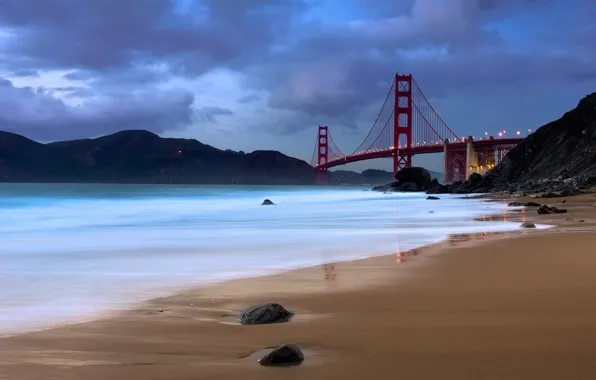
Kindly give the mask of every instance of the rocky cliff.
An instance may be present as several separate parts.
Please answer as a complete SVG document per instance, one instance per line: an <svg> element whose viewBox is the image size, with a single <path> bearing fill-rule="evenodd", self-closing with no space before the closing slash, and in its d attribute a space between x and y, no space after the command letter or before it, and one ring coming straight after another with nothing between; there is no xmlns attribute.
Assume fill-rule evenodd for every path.
<svg viewBox="0 0 596 380"><path fill-rule="evenodd" d="M458 188L457 192L513 191L538 192L547 192L587 188L596 185L596 93L592 93L581 100L576 108L566 113L560 118L541 127L514 148L507 154L499 165L481 178L472 178L472 182Z"/></svg>

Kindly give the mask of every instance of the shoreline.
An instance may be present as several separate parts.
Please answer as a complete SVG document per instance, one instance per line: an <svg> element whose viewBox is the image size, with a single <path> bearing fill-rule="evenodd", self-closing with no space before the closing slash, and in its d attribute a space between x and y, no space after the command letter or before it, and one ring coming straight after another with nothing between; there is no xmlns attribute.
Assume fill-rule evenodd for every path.
<svg viewBox="0 0 596 380"><path fill-rule="evenodd" d="M387 310L387 319L382 318L373 325L363 323L370 311L378 309L374 298L392 300L398 294L406 300L411 295L451 308L441 300L424 291L427 282L446 277L445 271L460 271L472 261L480 263L492 260L494 265L505 265L493 260L496 253L473 255L475 248L494 249L508 257L512 256L511 247L538 245L542 239L553 244L543 244L545 249L562 240L571 245L596 237L595 194L567 198L568 214L540 216L531 212L523 217L534 222L553 224L555 228L499 233L458 234L452 239L402 253L332 264L337 277L332 281L325 281L325 265L298 269L267 276L230 280L143 302L136 309L123 311L104 319L0 338L0 374L6 368L13 378L33 379L38 371L49 371L59 378L94 379L112 375L114 379L140 377L155 379L189 379L206 372L217 378L236 378L244 373L249 378L259 378L270 375L254 363L254 353L268 345L286 343L296 343L310 351L304 366L291 370L298 379L311 373L316 378L326 378L327 368L334 368L349 379L365 374L343 362L354 373L345 373L335 365L345 357L368 357L364 365L377 361L375 373L392 373L382 357L371 358L364 349L368 338L362 334L377 325L393 324L396 318L415 330L422 320L409 320L409 312L396 314ZM275 326L236 326L235 313L251 304L278 300L298 312L295 320ZM380 347L398 347L402 342L385 341L380 335L374 343ZM199 336L215 342L213 347L196 348ZM405 339L414 351L424 351L416 341ZM147 368L130 364L142 359L153 363ZM342 326L351 325L357 319L359 328L348 333ZM143 349L141 342L152 346L158 341L161 348ZM432 356L425 360L435 360L440 366L446 365L440 358ZM173 372L173 363L183 364L183 370ZM448 373L458 373L466 379L465 372L453 369ZM160 371L151 372L151 366L165 367ZM440 327L452 318L444 316ZM164 357L156 351L173 352ZM417 373L424 373L424 369L416 365ZM505 210L501 214L519 215ZM184 338L187 333L193 336L191 340ZM182 358L192 358L192 365ZM535 252L528 251L527 255L536 256ZM295 341L285 341L291 335ZM406 335L408 330L397 329ZM407 364L400 360L400 368ZM548 199L550 205L558 203ZM471 276L466 271L461 276Z"/></svg>
<svg viewBox="0 0 596 380"><path fill-rule="evenodd" d="M296 275L300 276L305 272L311 272L319 268L354 265L358 265L372 259L385 258L394 258L398 255L397 259L404 263L407 259L409 268L421 266L430 252L439 251L451 242L456 240L461 242L461 236L482 235L484 240L488 236L497 236L521 233L522 229L509 231L484 231L449 234L439 241L418 246L401 252L366 255L357 258L326 261L315 264L306 264L291 268L271 269L263 269L261 273L189 283L156 288L150 291L146 290L142 293L156 292L162 294L157 296L140 296L135 300L128 302L117 302L117 306L95 311L83 316L74 316L61 321L52 322L48 324L40 323L36 326L13 331L0 332L0 340L5 338L16 337L54 329L66 328L77 325L119 317L123 314L147 307L156 301L178 296L200 290L218 289L229 284L257 282L264 279L285 277ZM333 287L317 286L307 289L300 287L300 293L309 292L347 291L360 288L364 286L370 287L380 285L377 272L372 276L359 276L351 281L348 287ZM506 207L501 209L493 209L486 213L488 218L474 218L473 220L478 222L493 221L509 221L504 216L511 212ZM268 294L266 289L253 290L250 293ZM425 252L424 256L412 261L413 256L418 256L420 252ZM458 197L452 199L461 199L466 201L466 197ZM544 225L541 229L549 228L553 226ZM277 288L274 293L279 293L281 289ZM324 256L336 256L334 254ZM394 276L390 274L385 277Z"/></svg>

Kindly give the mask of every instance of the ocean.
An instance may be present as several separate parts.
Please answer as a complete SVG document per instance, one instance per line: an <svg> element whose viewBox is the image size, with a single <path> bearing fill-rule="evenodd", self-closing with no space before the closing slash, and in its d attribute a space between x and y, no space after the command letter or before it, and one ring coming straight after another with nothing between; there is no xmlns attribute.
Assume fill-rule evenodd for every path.
<svg viewBox="0 0 596 380"><path fill-rule="evenodd" d="M499 212L505 205L441 194L439 201L425 200L426 195L419 193L384 194L357 187L211 186L176 185L23 184L0 184L0 335L45 328L56 324L86 320L101 311L124 308L132 302L164 295L180 287L234 278L252 276L339 260L349 260L393 253L442 240L450 234L519 229L519 223L477 222L474 218ZM260 206L265 197L277 205Z"/></svg>

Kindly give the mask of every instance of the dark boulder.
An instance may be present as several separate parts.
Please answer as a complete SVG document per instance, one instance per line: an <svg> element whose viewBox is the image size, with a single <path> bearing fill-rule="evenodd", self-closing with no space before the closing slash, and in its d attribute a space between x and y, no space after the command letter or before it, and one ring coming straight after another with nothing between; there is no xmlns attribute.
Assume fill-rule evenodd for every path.
<svg viewBox="0 0 596 380"><path fill-rule="evenodd" d="M520 202L512 202L507 205L510 207L522 207L520 206L529 207L541 207L542 205L538 203L532 202L528 202L524 203Z"/></svg>
<svg viewBox="0 0 596 380"><path fill-rule="evenodd" d="M433 196L429 196L425 199L430 200L440 200L440 198Z"/></svg>
<svg viewBox="0 0 596 380"><path fill-rule="evenodd" d="M535 224L531 222L525 222L523 223L522 223L520 227L523 228L536 228Z"/></svg>
<svg viewBox="0 0 596 380"><path fill-rule="evenodd" d="M271 200L267 199L265 199L262 203L262 205L274 205L274 204Z"/></svg>
<svg viewBox="0 0 596 380"><path fill-rule="evenodd" d="M267 304L250 307L241 313L238 318L241 324L246 325L267 324L287 322L294 314L286 309L281 305L277 303L269 303Z"/></svg>
<svg viewBox="0 0 596 380"><path fill-rule="evenodd" d="M467 182L467 184L471 186L475 186L479 184L483 179L482 175L481 175L477 173L472 173L468 179Z"/></svg>
<svg viewBox="0 0 596 380"><path fill-rule="evenodd" d="M567 210L565 209L559 209L553 206L553 207L547 205L543 205L538 208L537 213L541 215L545 214L560 213L567 213Z"/></svg>
<svg viewBox="0 0 596 380"><path fill-rule="evenodd" d="M276 348L267 354L258 361L260 365L265 366L285 366L298 365L304 361L304 355L300 349L296 345L292 344L287 344Z"/></svg>
<svg viewBox="0 0 596 380"><path fill-rule="evenodd" d="M455 181L457 182L453 182L449 187L449 192L452 193L457 193L457 191L463 184L463 182L461 181Z"/></svg>
<svg viewBox="0 0 596 380"><path fill-rule="evenodd" d="M395 189L394 191L407 192L417 192L424 191L424 188L417 184L412 182L402 182L404 183L399 183L399 184Z"/></svg>
<svg viewBox="0 0 596 380"><path fill-rule="evenodd" d="M428 190L425 192L428 194L443 194L450 193L450 190L448 186L440 184L436 178L431 180L430 186Z"/></svg>
<svg viewBox="0 0 596 380"><path fill-rule="evenodd" d="M437 179L431 179L431 175L426 169L419 167L410 167L399 170L395 175L396 181L389 184L373 187L373 191L392 192L422 192L426 191L430 194L451 193L450 188L439 183Z"/></svg>
<svg viewBox="0 0 596 380"><path fill-rule="evenodd" d="M542 205L539 209L538 207L537 213L541 215L545 214L549 214L553 213L553 212L550 207L546 205Z"/></svg>
<svg viewBox="0 0 596 380"><path fill-rule="evenodd" d="M431 180L431 176L429 172L425 169L421 167L408 167L400 170L396 173L395 178L398 182L403 183L412 183L416 184L420 188L426 189L430 186Z"/></svg>
<svg viewBox="0 0 596 380"><path fill-rule="evenodd" d="M395 181L389 184L373 187L373 191L382 191L386 193L391 192L417 192L424 191L424 188L420 187L416 184L411 182L406 182L404 183Z"/></svg>

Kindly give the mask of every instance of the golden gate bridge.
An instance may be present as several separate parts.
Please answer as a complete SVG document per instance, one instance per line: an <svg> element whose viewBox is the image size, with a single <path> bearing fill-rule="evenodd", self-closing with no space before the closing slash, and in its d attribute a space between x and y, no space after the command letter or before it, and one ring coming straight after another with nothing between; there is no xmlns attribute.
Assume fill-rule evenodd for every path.
<svg viewBox="0 0 596 380"><path fill-rule="evenodd" d="M443 183L447 184L466 180L473 172L482 174L500 162L507 152L523 139L518 130L514 138L505 138L505 131L499 132L499 137L495 138L487 133L477 140L471 136L464 138L457 135L445 122L434 109L410 73L406 75L396 74L382 107L368 134L359 146L349 154L344 154L335 143L328 126L319 126L315 148L311 163L317 170L317 184L326 184L328 180L328 168L359 161L392 157L394 174L400 169L412 166L412 156L421 154L443 153Z"/></svg>

